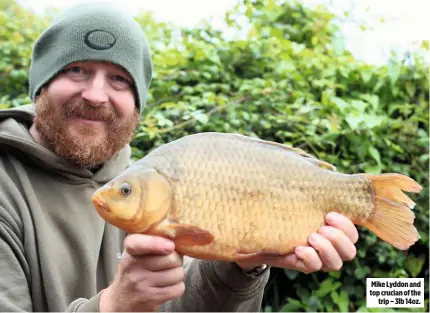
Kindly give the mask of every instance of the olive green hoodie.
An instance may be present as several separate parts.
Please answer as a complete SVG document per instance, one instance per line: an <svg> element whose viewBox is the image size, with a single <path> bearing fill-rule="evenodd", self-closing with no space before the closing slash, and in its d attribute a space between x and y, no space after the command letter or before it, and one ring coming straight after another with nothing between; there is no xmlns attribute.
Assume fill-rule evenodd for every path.
<svg viewBox="0 0 430 313"><path fill-rule="evenodd" d="M97 311L100 292L113 280L123 247L124 233L101 219L89 200L93 192L100 186L113 178L126 168L130 161L130 148L127 146L95 173L85 169L73 168L48 150L34 142L28 130L32 122L32 105L0 111L0 307L0 311ZM167 303L161 307L161 311L256 311L260 309L264 288L269 277L269 270L257 278L251 278L232 263L202 261L194 259L186 259L186 291L181 298Z"/></svg>

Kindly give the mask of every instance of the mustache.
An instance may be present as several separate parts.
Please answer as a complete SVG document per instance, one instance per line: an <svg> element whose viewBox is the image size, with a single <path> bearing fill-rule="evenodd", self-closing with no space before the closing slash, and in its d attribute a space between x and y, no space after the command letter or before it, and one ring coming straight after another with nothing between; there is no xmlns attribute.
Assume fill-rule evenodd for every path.
<svg viewBox="0 0 430 313"><path fill-rule="evenodd" d="M90 105L84 100L77 100L69 103L63 106L63 112L64 116L69 117L83 118L85 119L97 121L113 122L116 120L117 116L114 110L102 107L94 107Z"/></svg>

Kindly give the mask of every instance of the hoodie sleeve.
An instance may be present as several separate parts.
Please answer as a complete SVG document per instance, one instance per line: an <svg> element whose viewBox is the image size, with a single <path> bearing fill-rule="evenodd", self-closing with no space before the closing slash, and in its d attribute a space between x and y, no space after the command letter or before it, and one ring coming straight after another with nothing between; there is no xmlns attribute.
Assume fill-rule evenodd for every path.
<svg viewBox="0 0 430 313"><path fill-rule="evenodd" d="M185 282L186 290L181 298L166 303L160 307L161 311L175 312L184 311L204 311L208 312L215 311L219 312L223 311L236 312L258 312L261 308L264 289L268 281L270 273L268 268L261 276L255 278L248 275L241 270L236 264L228 262L212 261L205 261L196 259L186 258L184 259L186 275Z"/></svg>
<svg viewBox="0 0 430 313"><path fill-rule="evenodd" d="M30 295L28 278L29 276L29 268L25 256L17 225L9 218L4 209L0 207L0 271L2 278L0 281L0 312L11 311L32 311L32 303Z"/></svg>
<svg viewBox="0 0 430 313"><path fill-rule="evenodd" d="M31 284L30 279L30 271L28 263L25 257L20 228L15 219L0 206L0 271L2 278L0 281L0 312L19 312L17 311L29 312L33 312L33 305L29 285ZM70 312L82 311L91 312L97 312L100 293L89 299L80 298L72 302L65 311Z"/></svg>

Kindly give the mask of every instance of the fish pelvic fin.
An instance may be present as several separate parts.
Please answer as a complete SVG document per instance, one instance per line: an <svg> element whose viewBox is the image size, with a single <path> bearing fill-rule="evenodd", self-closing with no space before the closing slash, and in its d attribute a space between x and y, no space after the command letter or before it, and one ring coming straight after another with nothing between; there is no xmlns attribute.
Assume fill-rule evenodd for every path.
<svg viewBox="0 0 430 313"><path fill-rule="evenodd" d="M177 245L190 246L197 246L206 245L210 243L214 240L214 235L208 231L200 228L196 226L183 224L171 224L167 227L174 233L174 240Z"/></svg>
<svg viewBox="0 0 430 313"><path fill-rule="evenodd" d="M414 225L415 214L410 210L416 205L403 191L418 193L423 189L415 180L404 175L387 173L378 175L368 174L361 174L366 178L371 181L374 189L374 199L375 207L372 216L367 220L359 224L373 232L381 239L400 250L406 250L416 242L419 238L419 234Z"/></svg>

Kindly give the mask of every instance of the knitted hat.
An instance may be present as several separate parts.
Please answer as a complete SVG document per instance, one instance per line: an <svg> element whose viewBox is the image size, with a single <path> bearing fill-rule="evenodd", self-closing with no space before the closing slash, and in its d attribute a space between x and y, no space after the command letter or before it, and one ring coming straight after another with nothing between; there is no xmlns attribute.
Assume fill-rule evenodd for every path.
<svg viewBox="0 0 430 313"><path fill-rule="evenodd" d="M75 6L59 15L37 40L33 48L32 62L29 75L29 95L33 102L39 94L41 88L61 70L71 62L88 60L109 61L123 67L133 77L136 90L136 105L141 111L146 102L148 94L148 90L152 77L152 64L149 45L146 36L141 27L134 19L108 3L83 3Z"/></svg>

